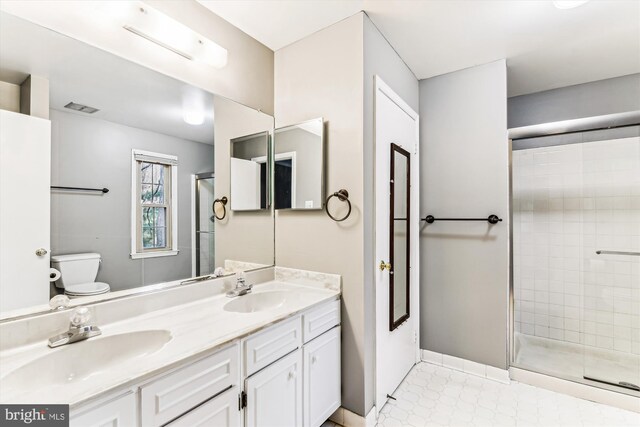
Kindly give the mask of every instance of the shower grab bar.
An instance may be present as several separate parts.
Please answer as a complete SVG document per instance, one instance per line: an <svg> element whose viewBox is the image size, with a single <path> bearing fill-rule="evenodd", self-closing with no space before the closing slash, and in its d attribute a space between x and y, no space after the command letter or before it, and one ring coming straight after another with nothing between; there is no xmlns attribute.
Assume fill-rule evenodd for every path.
<svg viewBox="0 0 640 427"><path fill-rule="evenodd" d="M640 252L626 251L618 251L602 250L598 250L597 249L596 254L601 255L625 255L636 256L640 256Z"/></svg>
<svg viewBox="0 0 640 427"><path fill-rule="evenodd" d="M489 216L484 218L436 218L432 215L428 215L420 220L425 221L430 224L436 221L482 221L487 222L491 224L496 224L499 222L504 221L496 215L493 214Z"/></svg>

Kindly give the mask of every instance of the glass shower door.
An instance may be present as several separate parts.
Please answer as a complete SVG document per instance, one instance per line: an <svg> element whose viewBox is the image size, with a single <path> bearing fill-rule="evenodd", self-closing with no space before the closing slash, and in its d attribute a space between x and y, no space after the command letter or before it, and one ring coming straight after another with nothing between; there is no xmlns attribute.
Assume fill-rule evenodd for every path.
<svg viewBox="0 0 640 427"><path fill-rule="evenodd" d="M583 194L582 203L583 300L581 318L584 365L584 379L602 384L613 390L633 393L640 391L640 137L582 143Z"/></svg>
<svg viewBox="0 0 640 427"><path fill-rule="evenodd" d="M211 274L215 269L215 219L212 208L214 197L214 173L205 173L196 175L196 207L195 205L196 217L195 237L196 245L196 276Z"/></svg>

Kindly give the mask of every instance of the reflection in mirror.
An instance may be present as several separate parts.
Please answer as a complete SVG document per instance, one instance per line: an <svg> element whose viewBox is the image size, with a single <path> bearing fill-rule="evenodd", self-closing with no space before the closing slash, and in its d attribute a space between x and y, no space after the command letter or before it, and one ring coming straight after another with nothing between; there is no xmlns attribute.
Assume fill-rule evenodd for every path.
<svg viewBox="0 0 640 427"><path fill-rule="evenodd" d="M0 133L2 152L0 159L4 181L20 184L0 187L1 216L0 319L44 309L52 296L63 293L73 298L101 295L105 299L167 286L158 285L219 271L225 273L274 264L272 212L246 213L242 220L255 223L253 228L231 217L219 222L214 216L213 200L229 194L230 139L259 132L264 136L273 130L273 117L191 86L81 42L2 12L0 16L0 86L16 100L2 100ZM20 95L30 94L30 103L20 103Z"/></svg>
<svg viewBox="0 0 640 427"><path fill-rule="evenodd" d="M323 129L323 119L319 118L295 125L276 129L274 136L274 203L275 209L322 209L324 200L323 175L324 162Z"/></svg>
<svg viewBox="0 0 640 427"><path fill-rule="evenodd" d="M410 218L410 154L396 144L391 144L391 157L390 174L391 178L390 207L390 263L392 267L392 273L390 277L390 312L389 327L392 331L409 318L410 288L409 260L410 248L409 230Z"/></svg>
<svg viewBox="0 0 640 427"><path fill-rule="evenodd" d="M230 202L232 211L247 211L265 209L269 207L268 199L269 185L268 148L269 136L268 132L262 132L257 134L239 137L231 140L231 161L230 168L231 192Z"/></svg>

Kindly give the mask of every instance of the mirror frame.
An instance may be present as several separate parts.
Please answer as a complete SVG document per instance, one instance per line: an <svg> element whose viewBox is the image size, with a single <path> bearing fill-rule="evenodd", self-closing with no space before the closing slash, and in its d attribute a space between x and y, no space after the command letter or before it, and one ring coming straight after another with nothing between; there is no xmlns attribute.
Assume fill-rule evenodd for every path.
<svg viewBox="0 0 640 427"><path fill-rule="evenodd" d="M273 130L272 145L272 162L274 166L273 186L272 190L273 196L273 207L274 211L314 211L323 210L325 206L326 200L325 178L326 174L325 167L326 150L325 135L325 122L323 116L275 129ZM278 131L296 127L308 123L315 122L320 120L321 126L321 130L320 141L321 145L320 188L321 201L319 207L309 208L298 208L294 207L290 208L277 208L275 204L275 193L276 189L275 174L275 161L276 153L277 135Z"/></svg>
<svg viewBox="0 0 640 427"><path fill-rule="evenodd" d="M410 289L411 285L410 262L410 205L411 196L410 192L411 172L410 152L392 142L390 145L390 205L389 238L389 262L391 265L391 269L389 277L389 331L395 330L410 317ZM406 179L406 235L406 287L405 291L406 301L406 312L398 319L394 321L395 285L395 258L394 254L395 204L395 157L396 153L405 157L407 162Z"/></svg>

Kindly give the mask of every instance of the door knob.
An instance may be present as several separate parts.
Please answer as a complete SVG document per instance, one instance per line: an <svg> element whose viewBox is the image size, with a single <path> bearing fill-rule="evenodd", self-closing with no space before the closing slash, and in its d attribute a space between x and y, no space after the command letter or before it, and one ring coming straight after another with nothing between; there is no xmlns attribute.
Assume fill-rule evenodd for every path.
<svg viewBox="0 0 640 427"><path fill-rule="evenodd" d="M385 269L389 271L390 271L392 267L390 263L385 263L384 261L380 261L380 263L379 267L380 271L384 271Z"/></svg>
<svg viewBox="0 0 640 427"><path fill-rule="evenodd" d="M38 248L35 252L36 255L40 257L41 257L47 254L49 252L46 249L42 248Z"/></svg>

